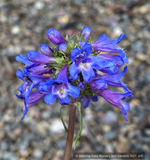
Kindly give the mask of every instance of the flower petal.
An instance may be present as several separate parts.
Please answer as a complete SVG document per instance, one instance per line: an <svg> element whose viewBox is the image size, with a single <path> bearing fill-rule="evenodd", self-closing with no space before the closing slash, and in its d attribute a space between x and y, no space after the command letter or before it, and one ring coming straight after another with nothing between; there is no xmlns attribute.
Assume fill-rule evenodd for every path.
<svg viewBox="0 0 150 160"><path fill-rule="evenodd" d="M70 104L71 100L67 94L64 98L57 97L59 98L59 103L62 105L66 105Z"/></svg>
<svg viewBox="0 0 150 160"><path fill-rule="evenodd" d="M30 95L27 103L27 108L28 108L34 105L41 99L45 96L45 94L41 94L37 91L33 91Z"/></svg>
<svg viewBox="0 0 150 160"><path fill-rule="evenodd" d="M100 90L107 89L107 85L106 81L100 78L100 77L96 77L98 78L95 78L89 83L88 84L91 89L95 91Z"/></svg>
<svg viewBox="0 0 150 160"><path fill-rule="evenodd" d="M87 108L89 106L90 102L90 96L87 96L85 95L81 97L81 100L80 98L83 108Z"/></svg>
<svg viewBox="0 0 150 160"><path fill-rule="evenodd" d="M46 44L41 44L40 46L40 50L42 53L43 54L48 56L52 56L53 54L53 50Z"/></svg>
<svg viewBox="0 0 150 160"><path fill-rule="evenodd" d="M45 65L40 65L28 67L25 69L27 69L27 73L28 72L31 74L38 74L39 75L48 73L51 74L52 72L53 71L49 68L44 67L47 65L43 64Z"/></svg>
<svg viewBox="0 0 150 160"><path fill-rule="evenodd" d="M94 102L97 102L98 101L98 97L96 96L94 96L90 99Z"/></svg>
<svg viewBox="0 0 150 160"><path fill-rule="evenodd" d="M87 57L88 56L91 54L92 50L92 45L90 44L86 44L82 46L81 51L81 52L85 52Z"/></svg>
<svg viewBox="0 0 150 160"><path fill-rule="evenodd" d="M104 90L100 92L98 92L98 95L102 96L102 97L112 105L118 108L122 109L122 106L120 102L121 102L121 100L127 97L132 97L132 92L124 93L116 93L109 90Z"/></svg>
<svg viewBox="0 0 150 160"><path fill-rule="evenodd" d="M71 53L71 61L74 62L76 57L80 52L81 51L77 48L74 48Z"/></svg>
<svg viewBox="0 0 150 160"><path fill-rule="evenodd" d="M115 87L122 87L122 85L120 81L120 80L124 74L125 74L127 70L127 65L125 68L124 66L124 71L122 72L117 73L113 75L111 75L107 74L100 77L102 79L106 81L108 85Z"/></svg>
<svg viewBox="0 0 150 160"><path fill-rule="evenodd" d="M27 57L23 56L25 55L20 54L20 56L16 56L16 60L19 62L23 63L27 66L30 66L34 64L34 63L28 60Z"/></svg>
<svg viewBox="0 0 150 160"><path fill-rule="evenodd" d="M78 87L73 86L69 83L68 82L69 91L67 92L71 97L76 98L79 96L80 92Z"/></svg>
<svg viewBox="0 0 150 160"><path fill-rule="evenodd" d="M22 81L24 79L25 75L22 71L21 69L18 69L16 73L17 77L19 77Z"/></svg>
<svg viewBox="0 0 150 160"><path fill-rule="evenodd" d="M124 62L120 56L118 55L104 54L98 54L97 57L101 57L101 58L114 61L116 64L116 66L120 67L121 66L125 63Z"/></svg>
<svg viewBox="0 0 150 160"><path fill-rule="evenodd" d="M59 45L59 50L65 53L67 52L65 51L69 48L68 47L66 44L62 43L60 44Z"/></svg>
<svg viewBox="0 0 150 160"><path fill-rule="evenodd" d="M90 56L91 60L92 58L93 63L92 64L92 68L97 69L95 70L99 70L105 67L106 63L104 59L100 57Z"/></svg>
<svg viewBox="0 0 150 160"><path fill-rule="evenodd" d="M45 103L49 104L50 105L54 104L56 100L57 96L58 95L54 95L52 92L52 88L50 91L44 98Z"/></svg>
<svg viewBox="0 0 150 160"><path fill-rule="evenodd" d="M87 26L86 25L82 31L81 36L82 34L84 38L86 41L89 37L91 32L91 29Z"/></svg>
<svg viewBox="0 0 150 160"><path fill-rule="evenodd" d="M94 78L95 74L91 66L87 68L83 68L82 71L83 79L87 82L89 82Z"/></svg>
<svg viewBox="0 0 150 160"><path fill-rule="evenodd" d="M48 93L48 92L50 88L51 87L47 85L46 82L40 82L40 84L38 86L38 92L41 94Z"/></svg>
<svg viewBox="0 0 150 160"><path fill-rule="evenodd" d="M76 79L78 74L81 70L81 68L76 66L75 63L76 62L73 62L69 69L69 72L72 79Z"/></svg>
<svg viewBox="0 0 150 160"><path fill-rule="evenodd" d="M55 82L62 83L68 83L68 79L67 72L68 65L64 65L60 71L58 75L55 80Z"/></svg>
<svg viewBox="0 0 150 160"><path fill-rule="evenodd" d="M59 32L60 31L58 31L55 29L51 28L47 31L47 35L50 41L55 44L58 45L61 43L67 43L67 41L63 38Z"/></svg>
<svg viewBox="0 0 150 160"><path fill-rule="evenodd" d="M30 75L29 73L28 77L33 81L34 85L36 85L40 83L42 81L44 81L50 78L50 77L39 75Z"/></svg>
<svg viewBox="0 0 150 160"><path fill-rule="evenodd" d="M87 41L79 41L79 47L80 49L84 46L82 45L88 44Z"/></svg>
<svg viewBox="0 0 150 160"><path fill-rule="evenodd" d="M102 34L97 40L94 44L97 43L99 43L103 41L107 41L108 39L107 35L106 34Z"/></svg>
<svg viewBox="0 0 150 160"><path fill-rule="evenodd" d="M29 51L27 54L27 58L31 61L37 63L50 63L50 61L55 61L55 58L46 56L46 55L41 54L35 51Z"/></svg>

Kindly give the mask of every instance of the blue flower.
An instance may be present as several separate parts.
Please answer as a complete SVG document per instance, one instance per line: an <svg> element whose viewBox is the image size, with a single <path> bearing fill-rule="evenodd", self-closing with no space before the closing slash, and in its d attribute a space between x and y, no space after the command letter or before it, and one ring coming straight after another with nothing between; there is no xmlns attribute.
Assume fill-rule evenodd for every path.
<svg viewBox="0 0 150 160"><path fill-rule="evenodd" d="M119 72L113 75L106 74L102 76L94 77L93 80L89 83L88 84L92 90L96 91L102 89L107 89L107 85L109 85L113 87L121 87L123 88L125 92L131 92L121 80L120 80L124 74L125 74L127 70L127 65L125 68L124 66L124 70L123 72Z"/></svg>
<svg viewBox="0 0 150 160"><path fill-rule="evenodd" d="M47 92L49 86L50 87L52 88L50 90L44 98L44 100L47 104L51 105L55 103L57 97L58 97L60 105L66 105L70 104L71 100L69 96L67 95L69 95L74 98L77 98L79 96L80 92L78 88L79 87L72 86L69 82L68 84L67 70L68 66L66 65L64 65L58 75L55 80L48 80L44 83L40 83L39 87L39 91L40 93L44 93Z"/></svg>
<svg viewBox="0 0 150 160"><path fill-rule="evenodd" d="M92 51L92 46L90 44L86 44L82 46L81 50L77 48L74 48L71 53L71 59L73 63L72 64L69 69L70 74L73 79L76 79L78 74L78 73L82 72L83 78L86 82L89 82L94 78L95 74L94 69L99 70L105 68L107 68L116 64L111 63L111 61L106 60L106 62L103 58L91 56L90 55Z"/></svg>
<svg viewBox="0 0 150 160"><path fill-rule="evenodd" d="M52 69L45 66L47 65L43 64L40 64L38 65L33 65L29 67L25 67L24 70L25 73L28 74L40 75L49 73L50 75L52 73Z"/></svg>
<svg viewBox="0 0 150 160"><path fill-rule="evenodd" d="M66 44L62 43L60 44L59 45L59 50L65 53L67 52L65 51L69 48L68 47Z"/></svg>
<svg viewBox="0 0 150 160"><path fill-rule="evenodd" d="M112 105L120 109L121 109L121 110L126 121L128 121L126 116L127 114L127 112L130 108L129 104L126 102L122 100L125 99L127 97L133 97L132 92L124 93L116 93L109 90L101 90L103 91L99 91L98 94L98 95L102 97Z"/></svg>
<svg viewBox="0 0 150 160"><path fill-rule="evenodd" d="M32 50L28 52L27 55L28 60L35 63L41 63L39 64L43 63L46 64L47 63L51 63L51 61L55 61L55 58L47 56L48 55L41 54L35 51L32 51Z"/></svg>
<svg viewBox="0 0 150 160"><path fill-rule="evenodd" d="M67 43L67 41L63 38L59 32L60 31L55 30L57 29L50 28L47 32L47 35L50 41L55 44L58 45L62 43Z"/></svg>
<svg viewBox="0 0 150 160"><path fill-rule="evenodd" d="M31 94L31 92L33 88L37 88L39 83L42 81L44 81L48 79L50 77L46 77L41 75L26 75L25 72L24 74L20 68L16 73L17 77L18 77L25 82L18 88L18 91L20 91L20 95L18 95L16 94L17 97L24 100L23 116L22 119L23 120L28 110L28 106L27 108L28 104L30 107L32 103L33 104L34 103L30 101L32 100L28 101ZM43 97L41 96L37 95L40 97ZM39 99L38 96L37 99ZM33 93L32 96L33 98ZM36 93L35 91L34 93Z"/></svg>
<svg viewBox="0 0 150 160"><path fill-rule="evenodd" d="M41 44L40 46L40 50L42 53L43 54L48 56L52 56L53 54L53 50L46 44Z"/></svg>
<svg viewBox="0 0 150 160"><path fill-rule="evenodd" d="M107 89L108 86L106 81L102 79L99 77L95 77L92 81L88 83L88 85L92 90L96 92L97 91Z"/></svg>
<svg viewBox="0 0 150 160"><path fill-rule="evenodd" d="M106 73L113 74L114 74L118 72L119 71L119 67L123 65L124 63L123 59L118 55L104 54L98 54L97 57L100 57L106 59L104 60L108 60L112 62L113 63L114 63L113 67L108 68L107 66L107 69L103 69L99 71Z"/></svg>
<svg viewBox="0 0 150 160"><path fill-rule="evenodd" d="M124 39L125 35L121 34L119 37L119 38L113 40L109 40L106 34L102 34L97 40L95 43L92 43L93 49L98 51L107 52L115 53L119 53L120 57L122 57L123 61L126 63L128 63L128 60L125 53L121 47L117 46L118 43L123 39Z"/></svg>
<svg viewBox="0 0 150 160"><path fill-rule="evenodd" d="M91 32L91 29L87 26L86 25L82 31L81 36L82 34L84 38L86 41L89 37Z"/></svg>
<svg viewBox="0 0 150 160"><path fill-rule="evenodd" d="M27 57L21 54L19 55L21 56L16 56L16 59L17 61L25 64L25 66L28 66L35 65L35 63L30 61L29 61Z"/></svg>
<svg viewBox="0 0 150 160"><path fill-rule="evenodd" d="M99 79L105 80L106 81L108 85L115 87L122 87L123 88L125 92L131 92L121 80L120 80L122 77L127 71L127 67L128 66L124 67L124 71L116 73L117 74L111 75L107 74L99 77Z"/></svg>
<svg viewBox="0 0 150 160"><path fill-rule="evenodd" d="M87 108L89 106L90 102L91 99L94 103L95 102L98 101L98 97L97 96L85 95L87 94L83 95L80 99L81 103L83 107L83 108Z"/></svg>

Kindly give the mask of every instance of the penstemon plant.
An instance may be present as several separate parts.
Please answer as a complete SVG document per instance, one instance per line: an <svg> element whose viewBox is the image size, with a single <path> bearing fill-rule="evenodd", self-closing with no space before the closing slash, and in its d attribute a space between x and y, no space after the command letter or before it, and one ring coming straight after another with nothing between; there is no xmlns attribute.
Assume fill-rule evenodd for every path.
<svg viewBox="0 0 150 160"><path fill-rule="evenodd" d="M98 101L98 97L101 96L102 97L111 104L121 110L125 120L127 121L127 112L130 107L128 103L122 100L128 97L133 97L132 93L121 80L120 80L127 70L127 65L122 72L119 72L119 68L125 63L127 64L128 60L124 51L124 50L117 45L126 35L121 34L118 38L113 40L109 40L106 34L102 34L97 40L96 42L92 43L90 35L91 31L90 27L85 26L81 33L77 36L75 36L63 38L60 33L56 30L52 28L48 29L47 35L49 39L54 45L50 48L50 46L46 44L41 44L40 49L41 53L32 50L28 52L26 57L22 54L16 57L16 60L25 64L24 70L18 69L16 75L25 82L17 89L21 92L17 97L24 100L23 116L22 119L23 120L28 111L28 109L35 104L44 97L44 102L50 105L55 103L57 98L62 106L60 110L60 117L67 133L67 138L65 151L63 160L69 160L71 154L74 131L75 116L76 108L78 109L80 118L80 125L79 132L74 143L74 149L75 149L80 136L82 131L82 115L81 111L82 107L87 108L91 100L94 102ZM64 105L68 105L70 109L69 114L69 123L67 128L63 120L62 116L61 111ZM122 87L126 93L116 93L112 91L108 90L108 86L117 87ZM37 90L32 91L33 88L36 88ZM108 53L114 53L116 54L107 54ZM50 75L45 77L45 74ZM100 52L106 52L105 54Z"/></svg>

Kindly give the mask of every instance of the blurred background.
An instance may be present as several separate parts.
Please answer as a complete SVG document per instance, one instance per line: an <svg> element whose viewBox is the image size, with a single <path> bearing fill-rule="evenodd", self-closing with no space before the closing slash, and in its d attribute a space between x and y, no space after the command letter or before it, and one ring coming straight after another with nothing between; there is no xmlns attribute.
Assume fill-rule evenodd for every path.
<svg viewBox="0 0 150 160"><path fill-rule="evenodd" d="M16 98L17 89L23 82L16 77L16 70L24 66L15 60L15 57L20 54L26 55L29 50L39 51L39 45L44 43L51 45L46 35L49 28L53 28L58 29L63 36L67 34L70 35L76 34L83 29L85 25L89 26L92 30L91 34L93 42L103 33L106 33L110 39L118 38L121 33L126 34L125 39L118 45L125 50L129 60L128 69L122 80L133 93L134 97L126 100L130 103L131 108L128 112L128 122L125 121L120 110L110 105L110 104L100 97L98 102L91 104L84 112L84 122L82 134L77 146L76 150L83 153L88 152L113 152L117 153L122 152L129 153L146 152L145 159L150 159L150 68L150 1L144 0L76 0L72 1L66 0L25 0L0 0L0 160L58 160L62 159L67 135L60 120L60 104L56 103L55 105L49 106L42 100L37 104L29 109L28 113L23 121L21 121L23 105L23 101ZM63 117L67 125L68 119L68 108L63 109ZM77 135L79 127L79 116L77 112L77 117L75 129L75 136ZM117 93L121 89L116 89Z"/></svg>

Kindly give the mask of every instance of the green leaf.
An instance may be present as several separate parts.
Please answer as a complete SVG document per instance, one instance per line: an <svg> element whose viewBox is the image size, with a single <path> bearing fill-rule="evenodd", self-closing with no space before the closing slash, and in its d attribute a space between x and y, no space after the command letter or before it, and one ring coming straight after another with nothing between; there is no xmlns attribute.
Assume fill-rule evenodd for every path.
<svg viewBox="0 0 150 160"><path fill-rule="evenodd" d="M80 116L80 128L77 136L75 140L74 147L74 151L76 148L76 146L79 139L81 135L82 129L83 120L82 119L81 107L81 103L79 102L75 102L74 104L76 108L77 106Z"/></svg>
<svg viewBox="0 0 150 160"><path fill-rule="evenodd" d="M71 51L74 47L74 44L71 43L73 42L69 42L68 45L68 47Z"/></svg>
<svg viewBox="0 0 150 160"><path fill-rule="evenodd" d="M88 42L89 43L91 44L92 42L92 40L90 36Z"/></svg>
<svg viewBox="0 0 150 160"><path fill-rule="evenodd" d="M63 107L63 105L60 110L60 114L61 120L63 124L65 131L68 132L68 130L63 120L61 111Z"/></svg>
<svg viewBox="0 0 150 160"><path fill-rule="evenodd" d="M72 39L75 35L75 34L71 36L70 39Z"/></svg>
<svg viewBox="0 0 150 160"><path fill-rule="evenodd" d="M67 34L66 33L66 38L65 38L68 42L69 40L69 38Z"/></svg>

